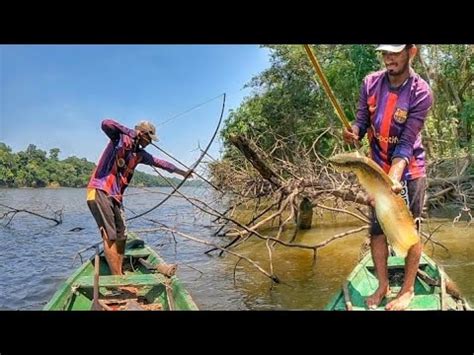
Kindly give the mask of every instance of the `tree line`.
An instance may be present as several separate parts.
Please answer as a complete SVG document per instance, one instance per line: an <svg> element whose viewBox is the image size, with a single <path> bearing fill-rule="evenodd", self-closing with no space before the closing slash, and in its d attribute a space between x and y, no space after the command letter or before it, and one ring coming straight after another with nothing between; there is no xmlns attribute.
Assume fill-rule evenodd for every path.
<svg viewBox="0 0 474 355"><path fill-rule="evenodd" d="M238 161L240 155L228 139L232 134L243 135L256 142L264 149L271 147L282 138L288 143L288 150L274 152L292 160L292 145L311 145L316 137L328 128L335 128L322 135L318 142L316 149L324 155L330 154L340 138L342 128L330 103L315 77L313 70L302 45L268 45L262 46L270 50L271 64L269 68L258 74L245 86L254 90L246 97L239 107L231 112L226 121L222 134L225 149L224 160ZM431 86L434 97L434 104L427 119L423 134L428 160L469 154L473 153L473 143L472 134L474 115L474 45L418 45L419 51L413 63L414 68ZM334 92L350 120L354 120L357 107L359 93L363 78L369 73L383 68L380 54L375 51L376 45L349 45L317 45L313 47Z"/></svg>
<svg viewBox="0 0 474 355"><path fill-rule="evenodd" d="M0 187L86 187L89 181L92 172L96 165L85 158L79 158L75 156L71 156L62 160L59 159L60 149L56 148L50 149L48 154L45 150L38 149L36 145L30 144L25 150L14 153L11 148L4 143L0 142ZM163 178L142 172L136 170L131 182L131 186L144 186L149 187L170 186ZM179 183L179 179L174 177L169 179L175 184ZM196 182L192 182L189 184L196 184Z"/></svg>
<svg viewBox="0 0 474 355"><path fill-rule="evenodd" d="M234 193L236 203L244 203L241 199L261 199L277 188L278 193L285 186L292 190L295 184L326 186L324 180L331 177L325 167L325 160L336 152L347 150L342 138L342 126L318 79L302 45L265 45L270 54L270 66L252 78L246 85L251 91L238 107L228 115L221 133L224 149L221 159L209 164L214 183L223 189ZM474 111L474 45L417 45L419 51L412 64L415 71L430 84L435 102L428 114L422 133L427 159L429 206L435 208L453 204L464 210L474 205L474 146L473 133ZM375 45L317 45L313 47L325 74L348 119L354 122L363 78L368 74L384 68L382 57L375 49ZM368 139L363 139L361 151L368 152ZM321 191L317 189L311 195L320 196Z"/></svg>

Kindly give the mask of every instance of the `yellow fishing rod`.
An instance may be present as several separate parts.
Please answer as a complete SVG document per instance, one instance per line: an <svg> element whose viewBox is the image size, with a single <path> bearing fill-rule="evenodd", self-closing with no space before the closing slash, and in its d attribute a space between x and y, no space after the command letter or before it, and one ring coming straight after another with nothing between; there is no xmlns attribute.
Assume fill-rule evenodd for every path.
<svg viewBox="0 0 474 355"><path fill-rule="evenodd" d="M312 63L315 70L323 86L325 92L329 98L333 106L336 111L338 117L342 123L347 129L351 129L351 126L346 116L332 90L327 80L317 59L315 55L309 45L305 44L304 43L304 47L309 58Z"/></svg>
<svg viewBox="0 0 474 355"><path fill-rule="evenodd" d="M334 94L328 82L316 57L309 45L305 44L304 43L304 47L309 58L323 86L325 92L329 98L335 110L338 117L342 123L348 130L352 132L351 126L340 104ZM359 152L361 147L359 142L355 140L354 144L356 148Z"/></svg>

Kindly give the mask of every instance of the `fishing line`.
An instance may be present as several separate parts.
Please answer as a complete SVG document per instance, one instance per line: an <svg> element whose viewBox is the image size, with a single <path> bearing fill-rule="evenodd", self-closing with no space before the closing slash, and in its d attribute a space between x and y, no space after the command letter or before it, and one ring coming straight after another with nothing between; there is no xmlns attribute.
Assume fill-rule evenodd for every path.
<svg viewBox="0 0 474 355"><path fill-rule="evenodd" d="M239 89L229 93L230 92L226 91L216 96L203 102L197 104L167 119L166 119L162 122L157 123L157 127L162 126L173 120L190 112L196 109L225 95L227 96L232 95L243 90L244 89Z"/></svg>
<svg viewBox="0 0 474 355"><path fill-rule="evenodd" d="M202 106L219 98L225 94L223 93L221 93L221 94L196 105L195 105L188 109L169 118L164 121L157 124L157 126L162 126L171 121L179 117L196 109Z"/></svg>

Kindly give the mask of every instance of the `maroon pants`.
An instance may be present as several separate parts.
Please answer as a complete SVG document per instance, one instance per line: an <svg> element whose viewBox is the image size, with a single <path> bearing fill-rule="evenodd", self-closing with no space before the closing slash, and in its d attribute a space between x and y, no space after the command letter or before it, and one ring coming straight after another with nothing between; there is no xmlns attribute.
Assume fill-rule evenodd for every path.
<svg viewBox="0 0 474 355"><path fill-rule="evenodd" d="M112 241L117 240L126 240L126 227L124 218L122 205L103 191L98 189L88 189L87 198L87 204L98 225L99 229L105 230L108 239Z"/></svg>

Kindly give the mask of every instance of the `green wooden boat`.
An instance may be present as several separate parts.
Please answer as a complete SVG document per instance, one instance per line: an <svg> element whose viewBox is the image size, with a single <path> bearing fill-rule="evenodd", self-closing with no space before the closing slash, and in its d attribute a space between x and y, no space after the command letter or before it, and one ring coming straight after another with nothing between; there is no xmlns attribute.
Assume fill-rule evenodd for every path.
<svg viewBox="0 0 474 355"><path fill-rule="evenodd" d="M176 269L173 265L166 265L158 254L134 235L129 233L126 246L123 266L124 276L111 275L109 268L102 251L98 252L87 261L64 282L43 309L48 310L198 310L197 306L174 273ZM97 259L99 261L97 271L95 267Z"/></svg>
<svg viewBox="0 0 474 355"><path fill-rule="evenodd" d="M471 310L470 306L464 297L462 297L453 283L442 269L433 260L423 253L420 260L420 264L415 283L415 296L409 305L408 310ZM341 290L331 300L325 308L325 310L369 310L365 304L365 298L372 294L376 289L378 284L371 255L369 252L359 263L348 277ZM393 256L389 256L388 261L389 283L391 292L390 296L385 298L376 310L384 310L385 305L392 299L393 299L400 289L403 282L404 272L404 258Z"/></svg>

